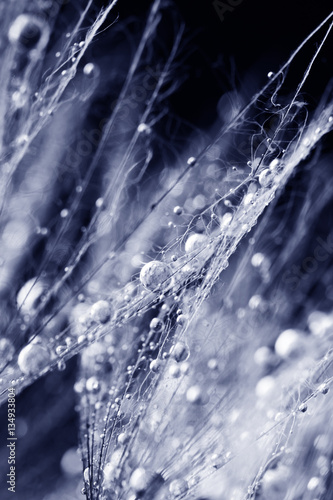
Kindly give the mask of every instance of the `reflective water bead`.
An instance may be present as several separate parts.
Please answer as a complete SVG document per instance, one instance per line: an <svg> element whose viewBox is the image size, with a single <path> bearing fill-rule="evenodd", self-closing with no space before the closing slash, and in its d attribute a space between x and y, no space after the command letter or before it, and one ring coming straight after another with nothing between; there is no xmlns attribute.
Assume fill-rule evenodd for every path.
<svg viewBox="0 0 333 500"><path fill-rule="evenodd" d="M188 484L186 480L182 479L174 479L170 484L169 488L169 492L175 497L186 494L188 491Z"/></svg>
<svg viewBox="0 0 333 500"><path fill-rule="evenodd" d="M147 472L143 467L138 467L140 468L135 469L132 474L130 478L130 486L135 492L140 493L146 490L149 484L149 476Z"/></svg>
<svg viewBox="0 0 333 500"><path fill-rule="evenodd" d="M189 355L189 350L185 343L179 341L171 348L170 353L173 358L174 359L178 362L184 361L188 359Z"/></svg>
<svg viewBox="0 0 333 500"><path fill-rule="evenodd" d="M150 134L151 132L151 127L145 123L140 123L137 128L137 131L142 134L144 133L146 134Z"/></svg>
<svg viewBox="0 0 333 500"><path fill-rule="evenodd" d="M267 187L272 183L274 176L271 170L269 169L265 169L260 173L259 178L259 182L262 187Z"/></svg>
<svg viewBox="0 0 333 500"><path fill-rule="evenodd" d="M174 378L178 378L180 375L180 370L178 365L174 364L170 366L168 370L169 375Z"/></svg>
<svg viewBox="0 0 333 500"><path fill-rule="evenodd" d="M194 385L189 388L186 393L186 398L189 403L196 404L200 404L202 401L202 392L200 386L196 385Z"/></svg>
<svg viewBox="0 0 333 500"><path fill-rule="evenodd" d="M86 467L83 474L84 476L84 481L88 484L90 484L90 470L88 466L87 469Z"/></svg>
<svg viewBox="0 0 333 500"><path fill-rule="evenodd" d="M187 161L187 163L189 166L193 166L195 165L197 160L196 159L195 157L189 157Z"/></svg>
<svg viewBox="0 0 333 500"><path fill-rule="evenodd" d="M153 318L150 323L150 329L154 331L158 332L162 330L164 325L162 320L158 318Z"/></svg>
<svg viewBox="0 0 333 500"><path fill-rule="evenodd" d="M98 393L100 389L100 383L96 376L91 376L86 382L86 388L88 392L94 393Z"/></svg>
<svg viewBox="0 0 333 500"><path fill-rule="evenodd" d="M120 433L117 440L119 444L124 445L129 441L129 436L125 433Z"/></svg>
<svg viewBox="0 0 333 500"><path fill-rule="evenodd" d="M140 273L140 280L143 286L148 290L153 291L163 286L170 286L170 281L171 271L170 267L166 264L160 261L152 261L146 264L145 264Z"/></svg>
<svg viewBox="0 0 333 500"><path fill-rule="evenodd" d="M284 359L291 358L289 357L294 357L300 354L304 348L304 340L302 334L295 330L291 329L287 329L280 334L275 343L275 350L278 356Z"/></svg>
<svg viewBox="0 0 333 500"><path fill-rule="evenodd" d="M29 344L22 348L19 354L18 359L18 365L21 371L26 375L33 374L38 372L47 366L50 362L50 354L48 350L39 344Z"/></svg>
<svg viewBox="0 0 333 500"><path fill-rule="evenodd" d="M92 76L95 70L95 65L92 63L88 63L84 66L83 71L84 75L87 76Z"/></svg>
<svg viewBox="0 0 333 500"><path fill-rule="evenodd" d="M99 323L103 324L108 322L110 318L111 314L110 306L108 302L105 300L100 300L95 303L92 306L90 310L90 314L93 320Z"/></svg>
<svg viewBox="0 0 333 500"><path fill-rule="evenodd" d="M20 14L14 21L9 28L8 35L9 41L14 45L21 50L30 51L33 49L37 49L41 50L45 48L49 38L49 28L42 20L30 14Z"/></svg>
<svg viewBox="0 0 333 500"><path fill-rule="evenodd" d="M173 210L174 214L177 215L181 215L183 211L182 207L178 206L175 206Z"/></svg>
<svg viewBox="0 0 333 500"><path fill-rule="evenodd" d="M18 292L16 300L17 304L17 308L24 314L32 314L35 310L38 305L41 298L47 287L46 283L40 280L36 276L26 282L23 286Z"/></svg>
<svg viewBox="0 0 333 500"><path fill-rule="evenodd" d="M208 239L206 235L199 233L194 233L190 235L186 241L185 246L185 252L187 253L191 253L195 251L198 251L204 247L208 243Z"/></svg>

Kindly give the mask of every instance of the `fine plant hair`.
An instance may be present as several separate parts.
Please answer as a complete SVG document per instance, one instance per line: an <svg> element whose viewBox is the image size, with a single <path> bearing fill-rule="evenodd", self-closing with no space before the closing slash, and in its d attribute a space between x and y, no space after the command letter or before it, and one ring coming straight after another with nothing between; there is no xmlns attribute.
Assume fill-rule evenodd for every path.
<svg viewBox="0 0 333 500"><path fill-rule="evenodd" d="M173 2L154 0L139 31L135 20L120 18L117 9L122 0L109 3L99 10L92 0L85 2L33 2L22 6L13 2L0 5L2 62L0 100L1 179L0 184L1 403L5 407L10 386L18 395L56 372L74 371L75 410L78 416L78 446L82 467L81 479L75 475L54 493L57 498L118 499L305 499L328 499L332 497L332 412L330 387L332 380L332 273L333 235L321 221L329 213L333 183L329 168L332 157L325 149L333 128L332 81L327 81L320 100L313 104L305 93L323 51L332 38L333 12L315 28L247 102L242 96L229 107L219 101L223 118L206 131L173 114L170 101L186 79L185 68L194 43ZM290 89L289 73L297 70L297 87ZM79 482L81 493L67 493ZM108 43L108 51L93 50ZM61 411L61 397L53 406Z"/></svg>

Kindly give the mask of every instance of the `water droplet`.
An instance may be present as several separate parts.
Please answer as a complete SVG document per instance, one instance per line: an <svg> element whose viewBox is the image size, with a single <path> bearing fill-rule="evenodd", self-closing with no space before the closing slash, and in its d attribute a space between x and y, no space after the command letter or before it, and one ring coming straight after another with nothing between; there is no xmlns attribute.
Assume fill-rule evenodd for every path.
<svg viewBox="0 0 333 500"><path fill-rule="evenodd" d="M185 252L187 253L191 253L195 251L199 251L200 250L206 246L208 242L208 239L206 235L198 233L192 233L187 239L185 245Z"/></svg>
<svg viewBox="0 0 333 500"><path fill-rule="evenodd" d="M188 492L188 484L186 480L182 479L176 479L171 482L169 487L169 491L175 498L179 496L184 495Z"/></svg>
<svg viewBox="0 0 333 500"><path fill-rule="evenodd" d="M48 350L43 346L39 344L27 344L20 352L18 358L18 365L20 369L23 373L27 375L31 374L35 374L40 371L47 366L50 361L50 354Z"/></svg>
<svg viewBox="0 0 333 500"><path fill-rule="evenodd" d="M92 63L88 63L84 66L83 71L84 75L90 77L94 75L96 68L94 64Z"/></svg>
<svg viewBox="0 0 333 500"><path fill-rule="evenodd" d="M93 304L90 310L90 314L92 319L97 322L102 324L106 323L110 320L111 312L109 303L105 300L100 300Z"/></svg>
<svg viewBox="0 0 333 500"><path fill-rule="evenodd" d="M140 468L135 469L132 474L130 478L130 487L137 493L141 493L147 489L149 482L149 476L146 471L143 467L138 467Z"/></svg>
<svg viewBox="0 0 333 500"><path fill-rule="evenodd" d="M10 27L8 33L9 41L21 51L31 51L34 49L39 51L43 50L48 42L49 36L49 29L46 23L45 23L40 19L30 14L20 14L14 21Z"/></svg>
<svg viewBox="0 0 333 500"><path fill-rule="evenodd" d="M185 343L179 341L171 348L170 353L171 357L176 360L174 361L181 362L187 360L189 356L189 350Z"/></svg>
<svg viewBox="0 0 333 500"><path fill-rule="evenodd" d="M170 267L166 264L160 261L152 261L146 264L145 264L140 273L140 280L143 286L151 292L162 287L169 286L171 285L170 275L171 277L171 271Z"/></svg>
<svg viewBox="0 0 333 500"><path fill-rule="evenodd" d="M176 215L180 215L184 212L183 211L182 207L178 206L175 206L173 210L174 214Z"/></svg>

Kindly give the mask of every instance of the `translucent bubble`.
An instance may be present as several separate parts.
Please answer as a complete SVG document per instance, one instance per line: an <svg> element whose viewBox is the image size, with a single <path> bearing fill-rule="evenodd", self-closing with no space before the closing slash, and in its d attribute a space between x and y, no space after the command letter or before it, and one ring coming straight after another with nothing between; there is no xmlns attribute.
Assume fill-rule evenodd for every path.
<svg viewBox="0 0 333 500"><path fill-rule="evenodd" d="M281 333L275 343L275 350L278 356L284 359L289 359L287 358L294 357L301 353L304 347L304 340L302 335L298 331L291 329L287 329Z"/></svg>
<svg viewBox="0 0 333 500"><path fill-rule="evenodd" d="M314 311L309 315L308 322L309 328L312 334L319 337L322 337L333 331L333 316L320 311Z"/></svg>
<svg viewBox="0 0 333 500"><path fill-rule="evenodd" d="M70 476L81 474L82 470L82 464L78 454L76 448L71 448L66 451L61 459L60 465L64 473Z"/></svg>
<svg viewBox="0 0 333 500"><path fill-rule="evenodd" d="M135 469L132 474L130 478L130 486L134 491L138 493L142 492L146 490L149 484L149 476L147 472L143 467L138 467L140 468Z"/></svg>
<svg viewBox="0 0 333 500"><path fill-rule="evenodd" d="M60 360L59 362L58 360L57 367L59 371L64 371L66 368L66 364L64 360Z"/></svg>
<svg viewBox="0 0 333 500"><path fill-rule="evenodd" d="M276 357L271 349L267 346L261 346L255 351L254 356L254 360L257 365L263 367L268 367L271 365L273 365Z"/></svg>
<svg viewBox="0 0 333 500"><path fill-rule="evenodd" d="M182 207L178 206L175 206L173 210L174 214L176 215L180 215L184 212L183 211Z"/></svg>
<svg viewBox="0 0 333 500"><path fill-rule="evenodd" d="M140 123L137 128L137 131L142 134L144 133L146 134L150 134L151 132L151 127L145 123Z"/></svg>
<svg viewBox="0 0 333 500"><path fill-rule="evenodd" d="M20 309L22 314L32 314L36 309L43 294L47 288L46 282L39 280L35 277L27 281L19 291L16 298L17 304L17 308Z"/></svg>
<svg viewBox="0 0 333 500"><path fill-rule="evenodd" d="M157 359L153 360L152 360L150 364L150 370L152 370L154 372L158 372L161 367L162 363L161 360Z"/></svg>
<svg viewBox="0 0 333 500"><path fill-rule="evenodd" d="M265 259L265 255L261 253L257 253L253 255L251 261L252 266L256 268L261 266L264 263Z"/></svg>
<svg viewBox="0 0 333 500"><path fill-rule="evenodd" d="M313 491L317 489L321 486L323 487L323 483L321 478L314 476L308 481L307 488L309 491Z"/></svg>
<svg viewBox="0 0 333 500"><path fill-rule="evenodd" d="M83 352L81 358L81 364L84 370L85 369L92 369L94 366L97 359L106 357L105 356L106 352L105 346L100 343L96 342L86 348Z"/></svg>
<svg viewBox="0 0 333 500"><path fill-rule="evenodd" d="M188 359L190 353L188 348L185 343L179 341L171 348L170 353L173 359L174 359L178 362L184 361Z"/></svg>
<svg viewBox="0 0 333 500"><path fill-rule="evenodd" d="M83 71L84 75L89 77L93 75L96 69L94 64L92 63L88 63L84 66Z"/></svg>
<svg viewBox="0 0 333 500"><path fill-rule="evenodd" d="M118 436L118 440L117 438L118 443L122 445L126 444L129 440L129 436L125 433L120 433Z"/></svg>
<svg viewBox="0 0 333 500"><path fill-rule="evenodd" d="M99 323L103 324L109 321L111 313L110 307L109 303L105 300L101 300L95 303L94 303L90 310L90 314L93 320Z"/></svg>
<svg viewBox="0 0 333 500"><path fill-rule="evenodd" d="M187 161L187 163L189 166L193 166L195 165L197 160L196 159L195 157L189 157Z"/></svg>
<svg viewBox="0 0 333 500"><path fill-rule="evenodd" d="M17 220L13 219L8 222L5 227L2 233L2 239L7 248L11 250L15 250L20 249L26 245L28 241L30 234L30 229L29 224L21 220Z"/></svg>
<svg viewBox="0 0 333 500"><path fill-rule="evenodd" d="M49 29L46 23L45 23L40 19L30 14L20 14L14 21L10 27L8 33L9 41L18 48L23 51L30 51L35 49L40 51L44 49L48 42L49 38Z"/></svg>
<svg viewBox="0 0 333 500"><path fill-rule="evenodd" d="M18 359L18 365L21 371L26 375L30 374L34 374L38 372L47 366L50 362L50 354L48 350L39 344L30 344L24 347L23 347L19 354Z"/></svg>
<svg viewBox="0 0 333 500"><path fill-rule="evenodd" d="M211 358L213 359L208 360L207 365L207 367L211 370L217 370L218 368L218 362L216 358Z"/></svg>
<svg viewBox="0 0 333 500"><path fill-rule="evenodd" d="M1 338L0 341L0 369L3 369L6 364L11 361L14 355L15 350L13 345L11 341L10 340L5 338Z"/></svg>
<svg viewBox="0 0 333 500"><path fill-rule="evenodd" d="M262 187L267 187L272 183L274 176L271 170L269 169L265 169L260 173L259 178L259 182Z"/></svg>
<svg viewBox="0 0 333 500"><path fill-rule="evenodd" d="M283 465L280 465L276 468L272 469L268 469L265 473L262 479L262 488L263 498L271 500L280 500L285 497L288 479L291 469Z"/></svg>
<svg viewBox="0 0 333 500"><path fill-rule="evenodd" d="M140 275L140 280L143 286L149 290L153 291L164 286L170 286L171 282L170 278L171 274L171 270L168 265L160 261L151 261L145 265L141 270Z"/></svg>
<svg viewBox="0 0 333 500"><path fill-rule="evenodd" d="M170 366L168 370L169 375L174 378L178 378L179 377L181 373L178 365L174 364Z"/></svg>
<svg viewBox="0 0 333 500"><path fill-rule="evenodd" d="M188 484L186 480L182 479L176 479L171 482L169 487L169 491L173 497L177 497L181 495L185 495L188 491Z"/></svg>
<svg viewBox="0 0 333 500"><path fill-rule="evenodd" d="M189 403L196 404L200 404L202 401L202 392L200 386L196 385L194 385L189 388L186 393L186 398Z"/></svg>
<svg viewBox="0 0 333 500"><path fill-rule="evenodd" d="M186 241L185 246L185 252L187 253L191 253L195 251L198 251L204 247L208 243L208 239L206 235L198 233L194 233L190 235Z"/></svg>
<svg viewBox="0 0 333 500"><path fill-rule="evenodd" d="M88 392L94 393L98 393L100 389L100 383L96 376L91 376L86 382L86 388Z"/></svg>
<svg viewBox="0 0 333 500"><path fill-rule="evenodd" d="M84 481L88 484L90 484L90 470L88 466L87 469L86 467L83 474L84 476Z"/></svg>
<svg viewBox="0 0 333 500"><path fill-rule="evenodd" d="M221 229L223 229L227 228L230 224L232 220L233 216L231 212L228 212L224 214L221 220L221 224L220 225Z"/></svg>
<svg viewBox="0 0 333 500"><path fill-rule="evenodd" d="M217 454L213 454L210 458L212 465L215 469L218 469L222 467L226 462L225 456Z"/></svg>
<svg viewBox="0 0 333 500"><path fill-rule="evenodd" d="M163 328L164 324L162 320L158 318L153 318L150 323L150 329L157 332L161 331Z"/></svg>
<svg viewBox="0 0 333 500"><path fill-rule="evenodd" d="M305 413L307 411L308 407L306 403L301 403L298 408L299 411L303 413Z"/></svg>
<svg viewBox="0 0 333 500"><path fill-rule="evenodd" d="M276 381L274 377L270 376L266 376L262 378L257 382L256 389L255 389L257 397L261 399L266 399L266 400L270 399L274 396L276 389Z"/></svg>

